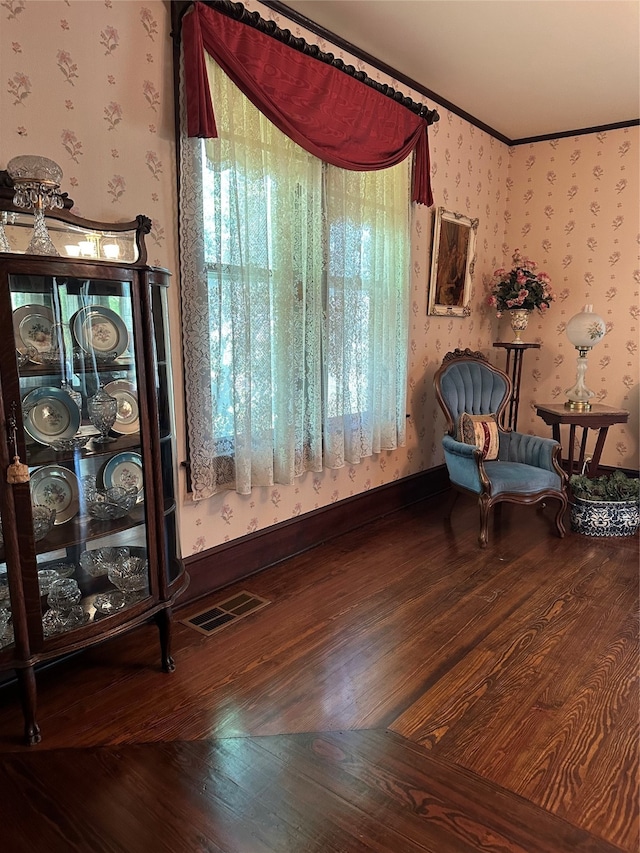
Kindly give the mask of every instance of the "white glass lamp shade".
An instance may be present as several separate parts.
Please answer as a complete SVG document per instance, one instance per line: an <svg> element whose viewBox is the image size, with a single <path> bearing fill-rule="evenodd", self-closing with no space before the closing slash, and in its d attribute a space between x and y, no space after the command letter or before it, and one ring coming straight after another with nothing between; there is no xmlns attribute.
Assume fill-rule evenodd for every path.
<svg viewBox="0 0 640 853"><path fill-rule="evenodd" d="M585 305L582 311L571 318L566 326L566 333L569 340L578 350L579 354L576 366L576 381L573 387L566 390L567 400L565 407L582 411L588 411L591 407L590 400L596 395L586 385L585 378L587 367L587 354L590 349L602 340L606 332L606 326L604 321L601 317L594 313L591 305Z"/></svg>
<svg viewBox="0 0 640 853"><path fill-rule="evenodd" d="M589 349L596 345L604 336L606 332L606 326L604 320L598 315L593 312L593 306L589 305L585 305L581 312L573 316L568 322L566 328L566 333L569 340L577 349Z"/></svg>

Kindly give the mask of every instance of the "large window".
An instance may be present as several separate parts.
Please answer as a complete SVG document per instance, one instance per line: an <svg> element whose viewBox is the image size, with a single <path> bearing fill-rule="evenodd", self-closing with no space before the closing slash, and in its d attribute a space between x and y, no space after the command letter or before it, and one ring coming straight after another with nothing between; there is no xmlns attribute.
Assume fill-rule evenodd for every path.
<svg viewBox="0 0 640 853"><path fill-rule="evenodd" d="M209 76L220 137L211 141L183 140L181 217L182 279L187 409L193 496L203 498L224 487L248 493L253 485L288 483L305 471L338 466L404 443L409 275L408 246L410 175L408 162L377 172L350 172L324 164L284 136L245 97L212 61Z"/></svg>

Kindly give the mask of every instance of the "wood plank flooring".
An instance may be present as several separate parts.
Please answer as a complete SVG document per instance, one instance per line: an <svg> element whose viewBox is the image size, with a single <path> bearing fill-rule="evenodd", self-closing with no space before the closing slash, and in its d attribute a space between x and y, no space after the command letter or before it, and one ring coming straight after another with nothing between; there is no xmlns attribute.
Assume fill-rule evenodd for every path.
<svg viewBox="0 0 640 853"><path fill-rule="evenodd" d="M638 675L638 540L553 535L553 505L543 511L507 505L485 551L477 549L477 510L460 498L450 524L442 520L442 499L431 499L348 534L176 612L179 621L244 588L272 603L208 637L177 621L174 632L175 674L161 673L157 630L151 624L38 673L39 720L44 740L35 748L21 745L22 723L15 685L0 689L0 850L4 853L118 852L358 853L364 851L455 853L486 851L493 853L637 853L639 848Z"/></svg>

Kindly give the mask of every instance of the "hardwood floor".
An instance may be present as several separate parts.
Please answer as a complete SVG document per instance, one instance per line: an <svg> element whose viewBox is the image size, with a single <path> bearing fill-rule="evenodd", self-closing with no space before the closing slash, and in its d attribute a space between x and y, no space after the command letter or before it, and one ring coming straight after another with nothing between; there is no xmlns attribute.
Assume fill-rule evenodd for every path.
<svg viewBox="0 0 640 853"><path fill-rule="evenodd" d="M440 497L404 509L177 611L182 620L244 588L272 603L207 637L178 621L174 629L175 673L160 672L157 629L149 625L38 673L39 720L44 740L36 747L21 746L22 721L13 684L0 690L0 849L5 853L66 853L70 851L294 853L357 853L361 851L456 853L485 850L494 853L637 852L639 848L638 787L638 540L553 535L553 505L544 510L505 505L485 551L477 549L477 512L471 501L459 500L450 526L443 519Z"/></svg>

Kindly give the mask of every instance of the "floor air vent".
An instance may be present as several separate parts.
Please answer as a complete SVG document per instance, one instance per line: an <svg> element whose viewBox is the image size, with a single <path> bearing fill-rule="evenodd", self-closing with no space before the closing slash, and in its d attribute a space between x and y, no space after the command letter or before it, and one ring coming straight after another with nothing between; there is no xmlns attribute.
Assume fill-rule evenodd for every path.
<svg viewBox="0 0 640 853"><path fill-rule="evenodd" d="M204 634L209 635L238 620L268 605L270 601L245 591L243 591L231 597L215 604L186 620L180 620L186 625Z"/></svg>

